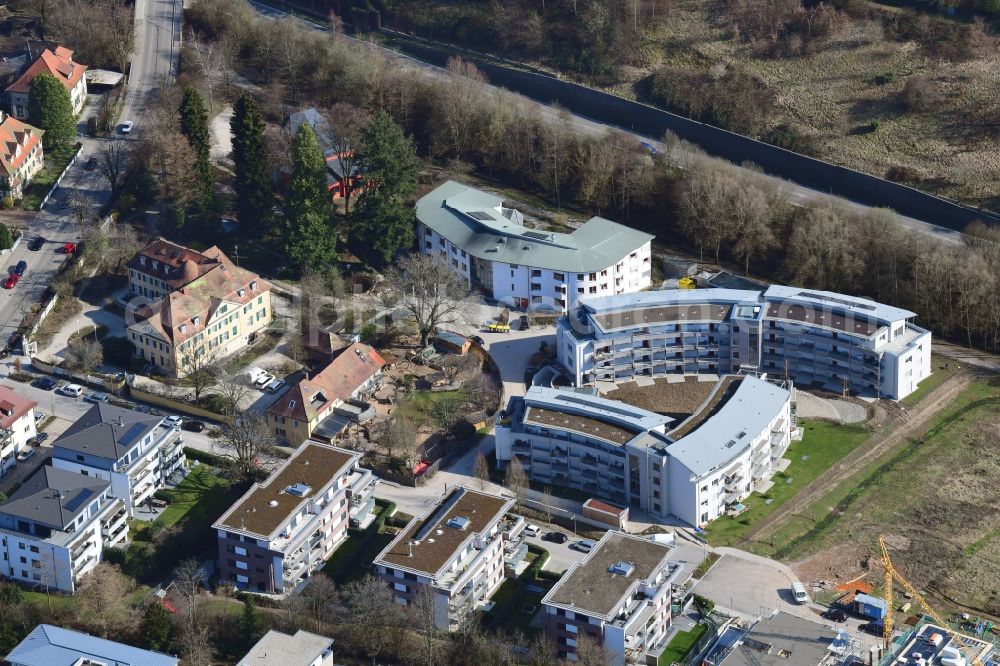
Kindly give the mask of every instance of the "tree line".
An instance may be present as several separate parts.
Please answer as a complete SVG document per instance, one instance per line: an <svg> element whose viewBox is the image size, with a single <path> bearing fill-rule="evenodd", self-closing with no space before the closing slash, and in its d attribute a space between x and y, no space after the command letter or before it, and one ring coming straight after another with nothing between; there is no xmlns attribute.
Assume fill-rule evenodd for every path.
<svg viewBox="0 0 1000 666"><path fill-rule="evenodd" d="M891 210L867 211L826 205L796 206L789 201L788 186L698 154L698 149L666 136L667 148L654 153L632 137L616 131L596 135L580 133L565 112L549 118L514 94L493 90L473 66L453 59L448 77L417 76L375 48L312 31L291 21L261 21L236 0L193 4L187 19L203 38L227 43L242 56L240 73L264 82L265 99L261 107L280 109L291 97L309 100L328 108L339 102L388 115L412 140L418 154L441 164L466 164L486 178L540 194L554 203L609 217L656 234L660 241L692 248L715 262L734 261L748 273L811 287L862 295L918 312L919 320L940 335L994 351L1000 344L1000 303L998 299L995 231L978 226L967 234L965 244L950 246L901 227ZM297 53L308 54L293 67L298 86L294 96L274 80L291 70L261 45L292 37Z"/></svg>

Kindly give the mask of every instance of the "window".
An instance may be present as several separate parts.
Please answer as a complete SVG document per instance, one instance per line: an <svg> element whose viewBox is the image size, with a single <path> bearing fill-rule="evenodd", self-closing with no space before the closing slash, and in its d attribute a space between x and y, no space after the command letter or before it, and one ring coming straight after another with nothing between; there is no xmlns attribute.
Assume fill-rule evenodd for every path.
<svg viewBox="0 0 1000 666"><path fill-rule="evenodd" d="M565 281L565 275L562 273L554 273L553 276L554 280L559 281Z"/></svg>

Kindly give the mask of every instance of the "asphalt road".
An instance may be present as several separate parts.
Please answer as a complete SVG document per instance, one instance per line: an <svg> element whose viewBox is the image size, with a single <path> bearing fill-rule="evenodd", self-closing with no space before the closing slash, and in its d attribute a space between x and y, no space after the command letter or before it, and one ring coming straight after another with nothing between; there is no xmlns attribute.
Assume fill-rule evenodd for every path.
<svg viewBox="0 0 1000 666"><path fill-rule="evenodd" d="M85 165L88 159L100 154L101 146L110 141L134 140L141 130L144 111L157 93L161 79L173 75L181 18L180 2L173 0L136 0L136 51L121 119L134 121L135 129L128 137L116 132L106 139L85 136L85 122L81 121L78 126L82 147L81 154L47 204L26 227L24 239L12 253L3 257L5 268L10 269L23 259L29 265L22 280L12 290L0 289L0 341L6 342L9 335L19 327L24 315L33 304L40 302L46 288L51 283L66 255L57 252L65 242L77 242L81 233L67 204L74 191L84 192L98 206L105 204L110 196L110 186L97 169L87 172ZM27 248L37 236L46 240L40 250L31 251Z"/></svg>
<svg viewBox="0 0 1000 666"><path fill-rule="evenodd" d="M565 110L517 95L527 104L534 106L542 116L551 121L558 121L565 116L577 131L588 136L599 136L611 129L618 129L659 151L667 150L658 137L650 137L634 132L630 128L613 126L598 122L584 116L570 114ZM869 211L871 207L820 191L775 178L780 182L784 192L793 205L808 207L827 202L862 212ZM898 216L898 224L911 231L923 234L943 242L961 244L963 233L909 217ZM451 74L446 70L366 41L357 41L366 48L377 48L418 70L425 75L441 78L451 78ZM291 18L317 30L328 31L325 27L250 0L250 4L259 14L270 19ZM694 155L686 153L676 161L682 162ZM493 86L487 86L497 94L501 89ZM347 35L343 37L354 39Z"/></svg>

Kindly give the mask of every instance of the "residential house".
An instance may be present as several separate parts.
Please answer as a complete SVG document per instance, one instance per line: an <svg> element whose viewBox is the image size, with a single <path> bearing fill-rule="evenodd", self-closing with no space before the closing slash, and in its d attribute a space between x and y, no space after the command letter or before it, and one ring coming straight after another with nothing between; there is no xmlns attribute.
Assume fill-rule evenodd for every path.
<svg viewBox="0 0 1000 666"><path fill-rule="evenodd" d="M556 350L559 362L577 386L603 382L627 381L634 377L692 373L731 373L747 368L794 381L799 387L816 387L827 391L900 400L913 392L921 381L930 375L931 333L911 323L916 313L862 298L829 292L774 285L763 291L721 288L664 290L583 300L576 311L557 322Z"/></svg>
<svg viewBox="0 0 1000 666"><path fill-rule="evenodd" d="M218 247L202 253L159 239L137 253L129 263L130 288L135 293L154 300L136 309L137 322L128 326L128 338L136 346L136 354L150 363L158 372L175 377L183 377L199 367L245 349L271 323L273 316L270 298L270 284L251 272L234 265Z"/></svg>
<svg viewBox="0 0 1000 666"><path fill-rule="evenodd" d="M299 629L293 636L272 629L267 632L237 664L237 666L333 666L332 639Z"/></svg>
<svg viewBox="0 0 1000 666"><path fill-rule="evenodd" d="M0 164L4 168L0 178L0 196L20 199L31 179L44 166L44 155L42 143L43 131L15 118L0 114Z"/></svg>
<svg viewBox="0 0 1000 666"><path fill-rule="evenodd" d="M784 455L791 441L791 387L783 382L769 382L753 376L730 375L714 381L699 407L683 421L616 400L567 389L531 386L524 397L511 397L505 417L496 426L496 457L502 463L518 457L529 477L540 483L572 487L624 507L638 507L661 519L673 516L691 525L702 525L739 508L740 502L754 492L764 492L772 486L771 476L788 465Z"/></svg>
<svg viewBox="0 0 1000 666"><path fill-rule="evenodd" d="M80 579L94 568L102 558L103 549L123 542L128 534L126 503L112 495L111 482L50 466L42 466L17 489L0 507L0 551L3 555L0 565L0 575L30 585L36 585L69 593L74 592Z"/></svg>
<svg viewBox="0 0 1000 666"><path fill-rule="evenodd" d="M139 509L174 476L183 474L185 458L179 426L168 425L161 416L153 416L103 403L96 403L53 442L52 465L58 468L111 482L111 495L124 501L129 517L141 517Z"/></svg>
<svg viewBox="0 0 1000 666"><path fill-rule="evenodd" d="M671 605L673 585L682 568L670 560L675 548L645 538L608 530L585 558L571 567L543 598L547 634L555 641L559 657L574 659L581 639L584 635L605 648L612 666L647 663L647 655L657 652L663 646L672 622Z"/></svg>
<svg viewBox="0 0 1000 666"><path fill-rule="evenodd" d="M311 438L331 441L341 434L352 422L361 422L374 416L371 407L360 400L375 391L380 384L385 361L374 348L357 341L341 350L331 363L313 377L302 380L268 407L267 418L270 430L279 441L296 445Z"/></svg>
<svg viewBox="0 0 1000 666"><path fill-rule="evenodd" d="M466 281L470 288L480 290L487 298L502 302L514 308L564 313L584 297L632 293L648 288L651 283L651 243L653 236L598 217L593 218L571 233L552 232L525 227L522 213L504 206L503 198L449 180L424 196L416 203L417 243L420 251L446 264Z"/></svg>
<svg viewBox="0 0 1000 666"><path fill-rule="evenodd" d="M73 112L76 116L82 111L87 97L86 66L73 61L73 51L62 46L58 46L53 49L45 48L12 84L6 88L7 106L11 114L17 118L24 119L28 118L31 83L36 76L42 73L51 74L64 86L69 94Z"/></svg>
<svg viewBox="0 0 1000 666"><path fill-rule="evenodd" d="M125 644L76 631L41 623L6 657L6 662L14 666L178 666L180 662L177 657L134 647Z"/></svg>
<svg viewBox="0 0 1000 666"><path fill-rule="evenodd" d="M371 472L358 466L361 454L311 440L297 449L266 481L256 484L213 525L217 533L220 578L234 583L238 589L264 594L283 595L292 592L302 585L311 573L319 569L346 537L352 508L356 506L372 506L371 498L374 482ZM360 523L366 522L364 517L354 516Z"/></svg>
<svg viewBox="0 0 1000 666"><path fill-rule="evenodd" d="M295 136L301 124L307 124L313 129L326 164L327 178L327 185L333 200L347 197L349 192L353 194L363 187L361 170L354 159L354 151L352 147L339 145L334 136L333 131L327 119L314 108L310 108L291 114L287 117L284 124L291 136ZM287 184L290 175L290 171L283 171L279 178ZM345 172L345 167L349 168L349 172Z"/></svg>
<svg viewBox="0 0 1000 666"><path fill-rule="evenodd" d="M702 663L713 666L812 666L858 663L860 655L851 654L846 635L829 625L777 611L765 617L757 619L748 627L733 625L726 627L716 644L712 646ZM927 661L928 666L933 662Z"/></svg>
<svg viewBox="0 0 1000 666"><path fill-rule="evenodd" d="M504 580L504 557L505 535L501 522L515 503L514 499L461 487L455 489L422 516L413 520L374 560L373 565L379 577L389 585L398 604L411 605L419 594L433 594L436 626L444 631L454 628L474 609L488 600Z"/></svg>
<svg viewBox="0 0 1000 666"><path fill-rule="evenodd" d="M14 392L10 387L0 386L0 477L5 474L16 465L16 457L27 444L28 440L36 435L36 425L34 417L34 409L38 403Z"/></svg>

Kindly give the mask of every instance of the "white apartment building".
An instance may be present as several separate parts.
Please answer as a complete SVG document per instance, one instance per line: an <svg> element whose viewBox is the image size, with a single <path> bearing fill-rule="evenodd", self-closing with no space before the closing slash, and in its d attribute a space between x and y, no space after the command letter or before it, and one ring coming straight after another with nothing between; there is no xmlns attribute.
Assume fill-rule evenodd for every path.
<svg viewBox="0 0 1000 666"><path fill-rule="evenodd" d="M293 636L273 629L267 632L237 664L237 666L334 666L332 649L333 639L299 629Z"/></svg>
<svg viewBox="0 0 1000 666"><path fill-rule="evenodd" d="M671 606L673 584L682 567L670 561L674 547L614 531L608 531L585 558L571 567L541 601L546 614L547 634L555 641L559 658L574 659L581 637L585 635L606 649L611 666L647 663L647 656L663 646L672 623Z"/></svg>
<svg viewBox="0 0 1000 666"><path fill-rule="evenodd" d="M17 489L0 507L0 575L28 585L37 585L73 594L80 579L94 568L102 558L103 548L123 542L128 534L126 503L114 497L109 480L103 480L50 466L43 466Z"/></svg>
<svg viewBox="0 0 1000 666"><path fill-rule="evenodd" d="M19 395L6 386L0 386L0 476L4 475L17 464L16 457L24 448L28 446L27 442L36 435L36 425L33 412L38 403Z"/></svg>
<svg viewBox="0 0 1000 666"><path fill-rule="evenodd" d="M357 466L362 454L308 440L264 482L256 484L212 526L217 531L220 577L235 584L238 589L265 594L282 595L296 591L314 571L320 569L346 537L350 519L363 525L365 518L354 511L355 507L372 507L370 500L374 479L370 471Z"/></svg>
<svg viewBox="0 0 1000 666"><path fill-rule="evenodd" d="M418 247L421 252L437 258L465 278L470 288L479 290L487 297L518 309L563 312L574 307L580 298L637 292L651 285L651 243L653 236L598 217L593 218L570 234L525 228L521 212L503 206L503 199L449 180L421 198L416 205Z"/></svg>
<svg viewBox="0 0 1000 666"><path fill-rule="evenodd" d="M557 323L557 359L577 385L626 380L636 376L661 376L673 373L726 373L749 369L794 381L799 387L813 387L836 392L898 400L908 396L931 371L931 333L912 324L915 313L862 298L785 286L771 286L765 291L725 289L667 290L583 300L577 310Z"/></svg>
<svg viewBox="0 0 1000 666"><path fill-rule="evenodd" d="M754 491L763 492L771 486L771 475L788 464L782 458L790 443L791 415L791 389L751 376L730 375L720 379L709 375L698 379L714 382L698 409L682 421L615 400L576 391L532 386L524 397L512 397L496 428L496 455L499 463L517 457L533 481L571 487L618 505L638 507L661 519L673 516L691 525L704 525L730 511Z"/></svg>
<svg viewBox="0 0 1000 666"><path fill-rule="evenodd" d="M111 496L124 500L128 517L139 517L135 511L146 502L176 474L176 481L183 474L185 458L180 427L166 424L162 418L98 402L53 442L52 463L55 467L101 480L111 481Z"/></svg>
<svg viewBox="0 0 1000 666"><path fill-rule="evenodd" d="M455 629L472 609L488 600L504 579L504 546L507 536L502 524L504 516L514 505L515 500L462 487L457 488L422 516L412 521L382 552L374 561L373 565L379 577L392 588L397 604L410 605L418 594L434 594L437 628L444 630Z"/></svg>

